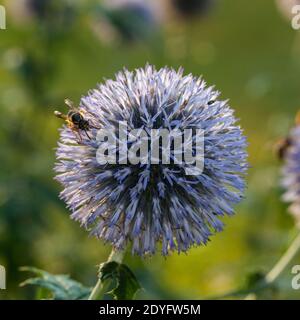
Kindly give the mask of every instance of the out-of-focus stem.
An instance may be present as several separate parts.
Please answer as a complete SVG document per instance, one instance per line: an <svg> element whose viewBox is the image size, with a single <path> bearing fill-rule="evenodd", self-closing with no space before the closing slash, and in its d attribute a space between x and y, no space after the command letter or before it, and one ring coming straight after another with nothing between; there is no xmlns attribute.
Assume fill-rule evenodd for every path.
<svg viewBox="0 0 300 320"><path fill-rule="evenodd" d="M271 270L270 270L262 281L263 284L261 288L266 287L273 283L280 275L289 264L296 255L298 252L300 248L300 231L297 237L296 237L287 250L278 261ZM251 293L246 296L246 300L254 299L256 298L254 293Z"/></svg>

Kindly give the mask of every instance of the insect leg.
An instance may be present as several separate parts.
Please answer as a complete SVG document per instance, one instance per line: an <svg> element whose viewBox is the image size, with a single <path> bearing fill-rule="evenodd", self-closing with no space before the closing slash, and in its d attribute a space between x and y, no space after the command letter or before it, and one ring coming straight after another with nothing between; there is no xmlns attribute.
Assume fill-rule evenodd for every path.
<svg viewBox="0 0 300 320"><path fill-rule="evenodd" d="M84 131L87 136L90 141L91 139L91 138L88 133L87 130L84 129Z"/></svg>
<svg viewBox="0 0 300 320"><path fill-rule="evenodd" d="M82 141L82 137L79 130L76 130L76 131L78 134L80 141L81 144L83 140Z"/></svg>

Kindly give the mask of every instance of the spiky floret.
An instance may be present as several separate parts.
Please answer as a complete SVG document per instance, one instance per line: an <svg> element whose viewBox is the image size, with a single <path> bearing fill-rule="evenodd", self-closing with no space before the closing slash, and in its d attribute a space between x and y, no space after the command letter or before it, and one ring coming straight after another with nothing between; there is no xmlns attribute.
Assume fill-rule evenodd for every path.
<svg viewBox="0 0 300 320"><path fill-rule="evenodd" d="M132 243L132 253L140 255L155 254L158 241L162 243L162 254L166 255L171 251L185 252L194 245L206 244L212 234L223 229L223 225L218 217L234 214L232 206L241 200L245 186L244 176L247 170L246 140L227 102L216 100L219 94L211 87L207 87L203 80L190 74L185 76L182 70L177 71L165 67L159 70L149 65L131 72L125 70L117 74L115 80L108 80L81 99L80 107L92 127L89 133L92 139L84 138L80 143L70 128L63 127L57 150L56 178L65 187L60 195L72 212L72 218L78 220L96 236L111 244L117 249L123 249L127 243ZM100 143L96 141L97 128L117 128L120 121L127 122L129 129L143 128L147 130L154 128L178 128L182 130L189 128L198 128L204 131L204 169L201 175L186 175L183 167L175 164L141 165L126 164L101 165L97 162L96 153Z"/></svg>

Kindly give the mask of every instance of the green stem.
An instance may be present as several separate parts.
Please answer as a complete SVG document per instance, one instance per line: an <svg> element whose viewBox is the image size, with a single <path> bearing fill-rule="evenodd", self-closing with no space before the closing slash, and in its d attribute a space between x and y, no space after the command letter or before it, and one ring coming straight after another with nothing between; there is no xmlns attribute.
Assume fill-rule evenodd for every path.
<svg viewBox="0 0 300 320"><path fill-rule="evenodd" d="M245 299L248 300L256 298L255 294L265 289L275 282L276 280L296 255L300 248L300 231L299 233L288 248L286 252L282 256L279 260L261 281L251 289L244 289L232 291L219 296L209 298L212 300L223 299L235 296L246 296Z"/></svg>
<svg viewBox="0 0 300 320"><path fill-rule="evenodd" d="M296 255L298 252L300 248L300 232L298 235L291 244L287 250L271 270L270 270L262 281L262 282L261 289L270 285L276 280L289 264ZM255 297L254 293L249 293L245 298L246 300L255 298Z"/></svg>
<svg viewBox="0 0 300 320"><path fill-rule="evenodd" d="M269 283L274 282L288 265L296 255L298 252L300 248L300 232L298 235L291 244L288 249L281 258L272 269L266 276L266 282Z"/></svg>
<svg viewBox="0 0 300 320"><path fill-rule="evenodd" d="M98 280L89 297L88 300L97 300L103 296L108 290L111 284L109 280L102 282L100 278L98 278ZM111 262L114 261L118 263L122 263L123 258L125 253L125 250L119 251L112 249L111 253L108 258L107 262Z"/></svg>

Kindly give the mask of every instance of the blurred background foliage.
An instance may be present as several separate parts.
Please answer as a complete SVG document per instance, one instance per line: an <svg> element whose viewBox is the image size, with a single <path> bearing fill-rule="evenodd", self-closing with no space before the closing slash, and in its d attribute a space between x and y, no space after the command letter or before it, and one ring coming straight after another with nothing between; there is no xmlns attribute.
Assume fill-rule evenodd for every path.
<svg viewBox="0 0 300 320"><path fill-rule="evenodd" d="M289 18L278 6L279 1L191 0L115 1L55 0L3 0L7 13L7 30L0 30L0 160L0 263L7 268L7 290L0 291L0 298L19 299L35 298L34 289L28 287L20 288L18 284L28 276L18 270L20 266L32 265L53 273L65 273L91 287L96 281L97 265L108 257L110 248L87 234L77 223L69 219L69 213L58 197L60 186L53 181L56 143L61 122L52 115L55 109L65 110L63 101L66 96L78 103L81 96L105 78L110 78L124 66L131 69L150 63L160 67L167 65L177 68L182 65L187 73L203 76L209 84L215 84L224 99L229 99L249 139L250 169L245 200L236 208L236 216L225 219L226 231L214 236L208 246L193 249L186 255L173 255L165 259L159 255L142 260L127 254L126 262L133 270L145 289L139 293L138 298L201 298L215 296L241 287L249 275L267 272L278 259L296 233L293 221L280 199L282 191L279 185L281 165L272 152L273 143L287 132L300 105L300 32L292 29ZM287 269L281 277L276 289L264 292L261 297L274 298L300 298L300 292L291 288L292 273Z"/></svg>

